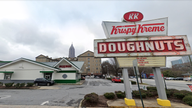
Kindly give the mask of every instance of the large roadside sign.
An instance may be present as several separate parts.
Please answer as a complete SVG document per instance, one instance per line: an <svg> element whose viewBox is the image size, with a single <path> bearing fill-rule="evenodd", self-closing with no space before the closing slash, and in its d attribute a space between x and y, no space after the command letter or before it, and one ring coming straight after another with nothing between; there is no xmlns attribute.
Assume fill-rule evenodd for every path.
<svg viewBox="0 0 192 108"><path fill-rule="evenodd" d="M137 60L137 66L140 67L166 67L166 57L116 57L116 61L117 61L119 67L122 68L129 67L133 67L133 60Z"/></svg>
<svg viewBox="0 0 192 108"><path fill-rule="evenodd" d="M95 39L94 42L94 56L97 57L135 57L142 56L140 57L147 56L173 56L188 55L192 54L191 52L191 48L186 35L181 35L179 36L161 36L143 37L139 37L116 39Z"/></svg>
<svg viewBox="0 0 192 108"><path fill-rule="evenodd" d="M165 36L167 35L168 27L168 18L166 17L167 18L162 18L151 20L146 21L130 22L117 22L103 21L102 23L103 29L107 38L120 38L124 37L139 36Z"/></svg>

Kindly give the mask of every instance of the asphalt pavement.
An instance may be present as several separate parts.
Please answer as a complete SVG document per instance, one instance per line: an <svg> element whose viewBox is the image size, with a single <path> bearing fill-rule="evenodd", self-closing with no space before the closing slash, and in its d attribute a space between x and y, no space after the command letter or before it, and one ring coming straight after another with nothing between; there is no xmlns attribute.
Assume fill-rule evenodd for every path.
<svg viewBox="0 0 192 108"><path fill-rule="evenodd" d="M86 79L82 85L80 83L78 84L57 84L53 86L42 86L38 89L32 90L24 89L26 90L20 89L1 89L0 92L0 108L54 108L67 107L71 108L79 106L81 101L84 97L86 94L94 92L100 95L102 95L107 92L122 91L124 91L124 84L122 83L113 83L109 80L103 79ZM168 87L175 86L179 86L180 89L180 84L185 84L189 82L180 81L182 82L174 81L168 81L174 84L169 85L169 83L168 82ZM146 79L145 78L144 83L148 83L152 86L154 84L154 80L150 80ZM135 85L131 86L132 90L138 90L137 85ZM146 85L140 85L141 88L146 88ZM185 87L184 89L190 89Z"/></svg>

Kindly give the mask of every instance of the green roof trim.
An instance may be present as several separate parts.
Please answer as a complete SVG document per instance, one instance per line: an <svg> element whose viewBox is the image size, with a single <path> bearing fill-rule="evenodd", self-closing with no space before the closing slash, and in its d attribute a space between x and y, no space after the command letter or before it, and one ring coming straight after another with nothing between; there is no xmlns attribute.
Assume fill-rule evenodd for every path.
<svg viewBox="0 0 192 108"><path fill-rule="evenodd" d="M15 73L12 71L0 71L0 73Z"/></svg>
<svg viewBox="0 0 192 108"><path fill-rule="evenodd" d="M40 73L53 73L53 71L40 71Z"/></svg>
<svg viewBox="0 0 192 108"><path fill-rule="evenodd" d="M0 63L9 63L13 61L11 61L0 61Z"/></svg>
<svg viewBox="0 0 192 108"><path fill-rule="evenodd" d="M74 70L67 70L63 71L57 71L57 73L76 73L78 71Z"/></svg>

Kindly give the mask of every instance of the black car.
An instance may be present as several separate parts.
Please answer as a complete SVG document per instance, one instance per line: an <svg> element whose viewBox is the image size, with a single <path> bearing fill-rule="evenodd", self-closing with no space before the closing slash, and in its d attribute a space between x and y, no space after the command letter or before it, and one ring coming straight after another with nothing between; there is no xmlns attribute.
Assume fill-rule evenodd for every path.
<svg viewBox="0 0 192 108"><path fill-rule="evenodd" d="M45 85L49 86L54 84L54 81L51 81L44 78L38 78L36 79L35 79L34 83L36 86L41 85Z"/></svg>
<svg viewBox="0 0 192 108"><path fill-rule="evenodd" d="M177 77L173 80L183 80L183 77Z"/></svg>

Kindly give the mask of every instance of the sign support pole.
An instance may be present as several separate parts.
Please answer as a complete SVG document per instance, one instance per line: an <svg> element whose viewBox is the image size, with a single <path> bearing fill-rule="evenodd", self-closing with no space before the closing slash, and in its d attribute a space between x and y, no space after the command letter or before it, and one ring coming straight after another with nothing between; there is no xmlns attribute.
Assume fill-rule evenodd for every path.
<svg viewBox="0 0 192 108"><path fill-rule="evenodd" d="M125 68L123 68L122 72L123 70L124 87L125 87L126 98L124 98L125 104L129 106L136 106L135 101L136 100L132 99L131 89L130 85L131 87L128 74L128 70Z"/></svg>
<svg viewBox="0 0 192 108"><path fill-rule="evenodd" d="M124 84L126 96L127 99L132 99L131 89L130 84L128 72L129 71L125 68L123 68L123 74Z"/></svg>
<svg viewBox="0 0 192 108"><path fill-rule="evenodd" d="M171 104L169 100L167 100L167 96L165 90L165 88L163 82L163 78L161 74L160 67L153 67L152 70L153 68L154 77L156 85L159 98L157 99L157 103L162 106L171 106Z"/></svg>
<svg viewBox="0 0 192 108"><path fill-rule="evenodd" d="M163 79L161 74L160 67L153 67L154 78L155 80L156 85L159 98L162 99L167 100L167 96L165 91L165 87L163 83Z"/></svg>

